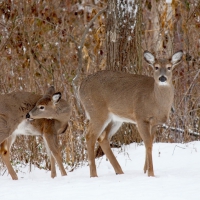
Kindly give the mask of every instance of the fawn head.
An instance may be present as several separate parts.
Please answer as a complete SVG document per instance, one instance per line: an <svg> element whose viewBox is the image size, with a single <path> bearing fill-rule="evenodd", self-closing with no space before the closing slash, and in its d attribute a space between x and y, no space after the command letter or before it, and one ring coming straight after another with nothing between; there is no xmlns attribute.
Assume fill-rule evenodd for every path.
<svg viewBox="0 0 200 200"><path fill-rule="evenodd" d="M47 91L45 95L40 99L38 101L33 109L28 113L27 112L26 118L29 119L37 119L44 118L51 119L56 118L56 117L59 113L61 109L59 105L59 102L61 98L61 93L59 92L55 93L55 90L53 86L51 86Z"/></svg>

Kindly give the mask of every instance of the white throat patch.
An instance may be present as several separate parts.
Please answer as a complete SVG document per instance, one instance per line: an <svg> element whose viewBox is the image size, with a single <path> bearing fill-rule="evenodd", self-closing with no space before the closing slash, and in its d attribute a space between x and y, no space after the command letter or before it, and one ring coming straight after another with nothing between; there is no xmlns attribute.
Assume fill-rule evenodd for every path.
<svg viewBox="0 0 200 200"><path fill-rule="evenodd" d="M163 86L169 86L169 83L167 82L160 82L159 80L158 85Z"/></svg>

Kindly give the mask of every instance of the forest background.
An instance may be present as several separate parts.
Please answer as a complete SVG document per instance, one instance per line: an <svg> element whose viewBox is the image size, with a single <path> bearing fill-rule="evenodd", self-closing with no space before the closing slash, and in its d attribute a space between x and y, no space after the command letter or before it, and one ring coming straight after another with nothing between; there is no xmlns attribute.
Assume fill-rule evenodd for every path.
<svg viewBox="0 0 200 200"><path fill-rule="evenodd" d="M171 1L157 0L74 0L22 0L0 0L0 64L1 68L0 75L0 93L4 94L14 91L29 91L43 94L49 85L54 85L57 91L61 92L64 99L69 98L73 106L73 113L69 122L69 127L65 134L59 135L59 142L66 168L73 170L87 160L87 152L84 135L87 128L87 124L83 113L80 113L76 99L77 86L84 77L99 70L117 70L131 73L151 75L151 70L143 60L143 50L149 50L157 56L169 57L175 52L181 49L185 52L183 61L174 71L173 81L175 88L174 110L171 114L169 124L158 128L156 142L188 142L194 140L199 140L200 128L200 25L200 0L175 0ZM12 148L12 163L16 170L21 170L19 166L29 164L31 170L32 164L41 168L50 169L49 162L41 137L19 136ZM124 124L112 139L111 146L124 149L125 145L134 142L143 144L134 125ZM2 175L6 170L4 164L0 161L0 171ZM101 149L97 145L96 150L96 156L102 155Z"/></svg>

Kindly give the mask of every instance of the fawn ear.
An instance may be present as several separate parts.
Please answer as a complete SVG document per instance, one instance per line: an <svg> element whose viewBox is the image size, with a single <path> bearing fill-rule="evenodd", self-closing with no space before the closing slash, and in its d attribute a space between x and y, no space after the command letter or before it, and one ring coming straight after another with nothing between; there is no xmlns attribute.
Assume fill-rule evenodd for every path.
<svg viewBox="0 0 200 200"><path fill-rule="evenodd" d="M51 86L47 89L46 94L47 95L53 95L55 93L55 89L54 86Z"/></svg>
<svg viewBox="0 0 200 200"><path fill-rule="evenodd" d="M153 66L153 65L155 62L155 58L153 54L152 54L148 51L144 51L144 54L143 55L145 60L149 65Z"/></svg>
<svg viewBox="0 0 200 200"><path fill-rule="evenodd" d="M181 62L183 54L183 51L181 50L179 51L174 54L173 55L171 59L171 62L173 67Z"/></svg>
<svg viewBox="0 0 200 200"><path fill-rule="evenodd" d="M54 94L53 93L52 99L54 104L57 104L61 98L61 94L62 93L58 92Z"/></svg>

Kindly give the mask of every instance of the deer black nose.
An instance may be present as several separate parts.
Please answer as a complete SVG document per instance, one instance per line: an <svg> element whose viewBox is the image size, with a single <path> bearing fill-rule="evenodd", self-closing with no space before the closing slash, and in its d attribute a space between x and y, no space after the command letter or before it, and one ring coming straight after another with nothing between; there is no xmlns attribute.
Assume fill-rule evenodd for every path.
<svg viewBox="0 0 200 200"><path fill-rule="evenodd" d="M26 115L27 120L28 119L30 118L30 114L28 112Z"/></svg>
<svg viewBox="0 0 200 200"><path fill-rule="evenodd" d="M159 81L164 82L168 79L164 76L160 76L162 77L159 77Z"/></svg>

